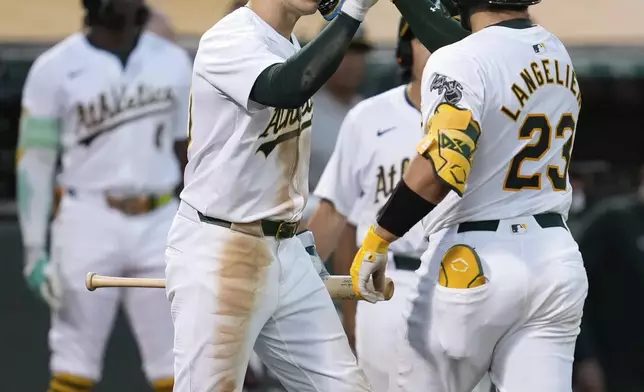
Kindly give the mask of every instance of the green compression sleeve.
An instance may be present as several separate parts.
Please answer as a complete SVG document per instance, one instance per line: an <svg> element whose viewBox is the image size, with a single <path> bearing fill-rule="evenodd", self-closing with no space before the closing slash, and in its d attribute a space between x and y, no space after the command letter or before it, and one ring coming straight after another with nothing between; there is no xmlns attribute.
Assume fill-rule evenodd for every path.
<svg viewBox="0 0 644 392"><path fill-rule="evenodd" d="M18 149L18 157L16 166L18 214L24 247L46 247L48 227L51 213L54 190L54 180L59 144L59 129L57 120L29 117L21 119Z"/></svg>
<svg viewBox="0 0 644 392"><path fill-rule="evenodd" d="M341 12L321 33L301 50L283 63L270 66L259 75L251 91L250 98L257 103L274 108L288 109L301 107L322 87L338 68L359 26L360 22Z"/></svg>
<svg viewBox="0 0 644 392"><path fill-rule="evenodd" d="M393 0L393 4L397 7L415 35L419 40L431 53L443 47L455 43L468 36L471 33L466 30L456 21L446 16L441 9L428 0Z"/></svg>

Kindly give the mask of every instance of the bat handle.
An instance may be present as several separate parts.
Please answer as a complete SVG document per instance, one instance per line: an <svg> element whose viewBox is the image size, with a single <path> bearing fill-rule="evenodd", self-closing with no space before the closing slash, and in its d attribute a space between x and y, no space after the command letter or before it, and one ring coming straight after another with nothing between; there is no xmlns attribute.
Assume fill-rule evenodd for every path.
<svg viewBox="0 0 644 392"><path fill-rule="evenodd" d="M96 274L95 272L88 272L85 279L86 287L89 291L95 291L96 287L94 287L93 280L93 279Z"/></svg>
<svg viewBox="0 0 644 392"><path fill-rule="evenodd" d="M387 301L391 300L394 294L395 290L395 285L393 281L389 278L388 277L385 284L385 288L383 293L384 295L384 299Z"/></svg>

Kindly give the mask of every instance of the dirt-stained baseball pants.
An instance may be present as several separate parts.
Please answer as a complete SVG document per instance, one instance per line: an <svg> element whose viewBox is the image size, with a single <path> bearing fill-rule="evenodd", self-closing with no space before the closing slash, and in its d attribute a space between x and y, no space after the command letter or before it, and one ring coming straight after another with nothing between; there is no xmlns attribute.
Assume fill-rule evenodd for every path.
<svg viewBox="0 0 644 392"><path fill-rule="evenodd" d="M166 252L167 295L171 302L175 331L174 347L175 361L175 392L241 392L246 369L253 349L289 392L370 392L364 373L359 369L328 291L313 267L310 257L297 237L279 240L262 236L258 225L245 225L242 232L200 221L196 211L182 201L169 234Z"/></svg>

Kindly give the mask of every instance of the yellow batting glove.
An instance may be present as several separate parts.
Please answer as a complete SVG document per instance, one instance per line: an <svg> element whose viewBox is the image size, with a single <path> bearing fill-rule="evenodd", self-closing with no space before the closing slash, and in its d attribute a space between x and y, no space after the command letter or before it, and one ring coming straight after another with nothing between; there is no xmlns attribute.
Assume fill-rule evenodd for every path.
<svg viewBox="0 0 644 392"><path fill-rule="evenodd" d="M361 247L354 258L350 271L351 278L354 292L365 300L371 303L384 300L385 276L385 272L388 256L388 247L390 243L376 234L373 226L371 226L363 242ZM367 285L372 277L373 279L373 286Z"/></svg>

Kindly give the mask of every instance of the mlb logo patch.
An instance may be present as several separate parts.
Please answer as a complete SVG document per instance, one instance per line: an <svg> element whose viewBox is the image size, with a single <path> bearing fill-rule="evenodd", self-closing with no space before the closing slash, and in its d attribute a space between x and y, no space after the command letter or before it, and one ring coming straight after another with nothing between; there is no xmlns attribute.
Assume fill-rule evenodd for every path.
<svg viewBox="0 0 644 392"><path fill-rule="evenodd" d="M512 224L511 226L511 230L513 234L522 234L526 232L527 232L527 224Z"/></svg>
<svg viewBox="0 0 644 392"><path fill-rule="evenodd" d="M544 43L540 43L532 46L535 53L539 54L544 53L547 51L546 47Z"/></svg>

